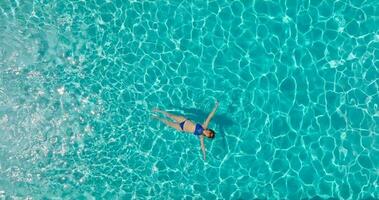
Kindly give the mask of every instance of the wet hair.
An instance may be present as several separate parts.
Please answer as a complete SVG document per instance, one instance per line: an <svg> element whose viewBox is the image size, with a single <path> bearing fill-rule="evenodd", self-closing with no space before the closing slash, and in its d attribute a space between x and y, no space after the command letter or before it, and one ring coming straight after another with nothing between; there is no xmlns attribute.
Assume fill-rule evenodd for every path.
<svg viewBox="0 0 379 200"><path fill-rule="evenodd" d="M210 131L211 135L210 133L210 136L207 138L214 139L215 135L215 134L214 130L210 129L205 129L209 131Z"/></svg>

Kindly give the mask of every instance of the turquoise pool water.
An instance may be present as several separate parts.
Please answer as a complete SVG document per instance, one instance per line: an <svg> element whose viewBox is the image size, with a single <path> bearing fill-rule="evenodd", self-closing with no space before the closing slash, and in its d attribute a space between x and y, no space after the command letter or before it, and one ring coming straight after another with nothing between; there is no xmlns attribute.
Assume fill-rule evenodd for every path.
<svg viewBox="0 0 379 200"><path fill-rule="evenodd" d="M285 199L379 199L379 71L379 1L340 0L234 1L172 1L36 0L32 1L0 0L0 199L26 198L33 199ZM200 123L212 108L215 98L219 100L220 106L210 126L217 133L214 141L206 140L207 162L203 162L198 140L195 136L178 132L152 119L150 110L156 107L185 115Z"/></svg>

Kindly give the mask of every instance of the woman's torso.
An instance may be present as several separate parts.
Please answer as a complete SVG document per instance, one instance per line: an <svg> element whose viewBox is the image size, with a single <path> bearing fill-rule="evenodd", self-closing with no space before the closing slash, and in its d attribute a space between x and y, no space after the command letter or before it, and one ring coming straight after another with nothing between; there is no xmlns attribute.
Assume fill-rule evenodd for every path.
<svg viewBox="0 0 379 200"><path fill-rule="evenodd" d="M196 128L196 123L188 119L187 119L184 124L183 129L183 131L188 132L193 134L195 132ZM199 124L202 128L203 128L201 124Z"/></svg>

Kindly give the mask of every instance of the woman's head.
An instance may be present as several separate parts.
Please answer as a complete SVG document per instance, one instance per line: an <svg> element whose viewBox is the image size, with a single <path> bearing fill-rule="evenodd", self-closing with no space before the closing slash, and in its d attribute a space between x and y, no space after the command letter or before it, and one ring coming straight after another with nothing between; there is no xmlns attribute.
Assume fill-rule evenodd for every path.
<svg viewBox="0 0 379 200"><path fill-rule="evenodd" d="M209 138L212 139L215 137L215 132L211 129L205 129L203 132L204 135Z"/></svg>

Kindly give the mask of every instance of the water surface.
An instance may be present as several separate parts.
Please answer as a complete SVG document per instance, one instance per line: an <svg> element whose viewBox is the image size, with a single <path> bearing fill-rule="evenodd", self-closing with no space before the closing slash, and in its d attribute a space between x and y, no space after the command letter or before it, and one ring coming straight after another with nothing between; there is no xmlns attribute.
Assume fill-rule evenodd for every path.
<svg viewBox="0 0 379 200"><path fill-rule="evenodd" d="M379 198L379 113L378 109L379 10L379 1L340 0L308 1L248 1L163 1L41 0L27 1L1 0L0 8L0 198L67 199L300 199L318 198L356 199ZM213 141L206 140L207 162L203 162L198 140L195 136L178 132L150 118L152 108L157 107L185 115L201 123L212 109L215 97L220 101L220 107L210 126L218 133Z"/></svg>

